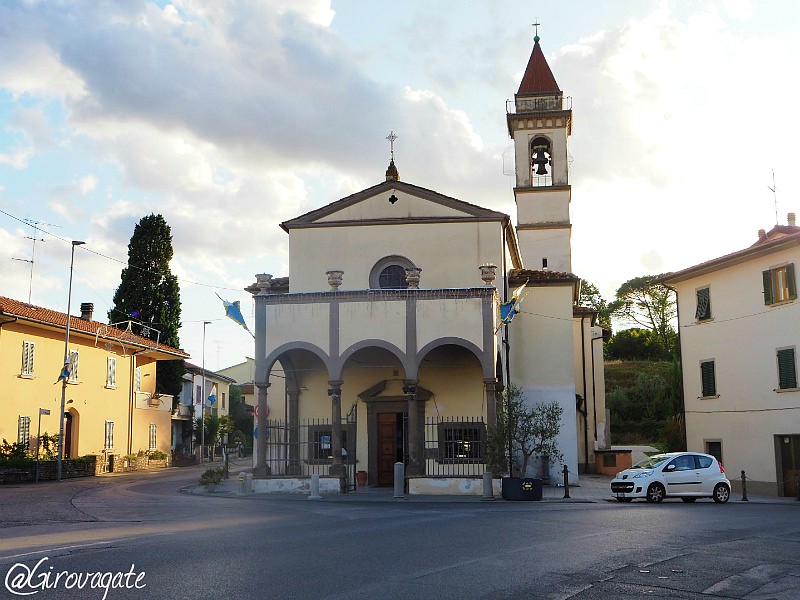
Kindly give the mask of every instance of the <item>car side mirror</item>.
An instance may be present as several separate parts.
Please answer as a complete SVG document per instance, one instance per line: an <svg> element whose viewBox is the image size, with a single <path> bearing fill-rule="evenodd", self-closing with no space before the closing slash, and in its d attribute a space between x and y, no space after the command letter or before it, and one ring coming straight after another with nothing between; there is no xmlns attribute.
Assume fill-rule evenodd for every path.
<svg viewBox="0 0 800 600"><path fill-rule="evenodd" d="M665 472L670 472L675 470L676 468L674 464L669 464L671 465L667 465L664 469Z"/></svg>

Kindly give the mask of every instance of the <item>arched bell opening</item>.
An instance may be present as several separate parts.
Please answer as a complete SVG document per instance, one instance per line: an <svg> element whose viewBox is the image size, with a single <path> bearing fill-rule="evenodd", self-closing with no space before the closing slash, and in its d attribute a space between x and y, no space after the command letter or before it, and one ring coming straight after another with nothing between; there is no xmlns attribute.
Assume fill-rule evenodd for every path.
<svg viewBox="0 0 800 600"><path fill-rule="evenodd" d="M531 170L531 182L534 187L552 185L552 145L550 140L542 135L532 138L530 146Z"/></svg>

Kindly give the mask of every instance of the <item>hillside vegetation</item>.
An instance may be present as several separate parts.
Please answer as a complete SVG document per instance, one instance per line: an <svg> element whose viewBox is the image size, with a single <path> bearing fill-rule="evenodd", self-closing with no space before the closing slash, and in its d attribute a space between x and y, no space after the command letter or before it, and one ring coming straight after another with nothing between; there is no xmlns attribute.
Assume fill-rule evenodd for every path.
<svg viewBox="0 0 800 600"><path fill-rule="evenodd" d="M670 451L685 449L680 368L678 362L630 360L626 361L607 361L605 367L606 405L611 413L612 443L616 445L635 444L652 444Z"/></svg>

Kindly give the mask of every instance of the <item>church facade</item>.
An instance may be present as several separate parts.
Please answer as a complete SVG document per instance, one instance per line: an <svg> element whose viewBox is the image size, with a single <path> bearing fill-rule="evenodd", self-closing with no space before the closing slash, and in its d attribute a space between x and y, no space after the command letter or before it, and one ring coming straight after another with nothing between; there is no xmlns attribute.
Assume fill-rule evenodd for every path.
<svg viewBox="0 0 800 600"><path fill-rule="evenodd" d="M567 155L573 113L547 64L537 39L507 123L516 154L516 226L510 216L401 180L393 158L382 182L281 224L289 237L289 277L278 279L262 274L247 290L255 296L255 385L258 397L254 464L256 477L305 477L314 473L350 482L356 472L371 485L393 485L395 463L403 462L409 493L480 493L485 468L487 426L494 424L500 393L510 383L521 389L528 403L556 402L564 409L558 443L574 484L582 471L594 471L594 450L606 447L606 417L603 380L602 331L592 310L577 306L581 280L571 272L570 188ZM500 320L499 307L523 285L521 311L506 325ZM562 464L535 463L540 475L560 476Z"/></svg>

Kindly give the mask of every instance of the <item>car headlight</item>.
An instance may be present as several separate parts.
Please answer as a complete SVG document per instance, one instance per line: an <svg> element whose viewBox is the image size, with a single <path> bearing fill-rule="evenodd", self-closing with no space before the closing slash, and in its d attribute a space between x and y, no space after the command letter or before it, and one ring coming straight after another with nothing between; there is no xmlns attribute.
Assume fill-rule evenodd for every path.
<svg viewBox="0 0 800 600"><path fill-rule="evenodd" d="M633 478L641 478L648 477L652 475L654 471L652 470L647 470L649 471L644 471L633 476Z"/></svg>

